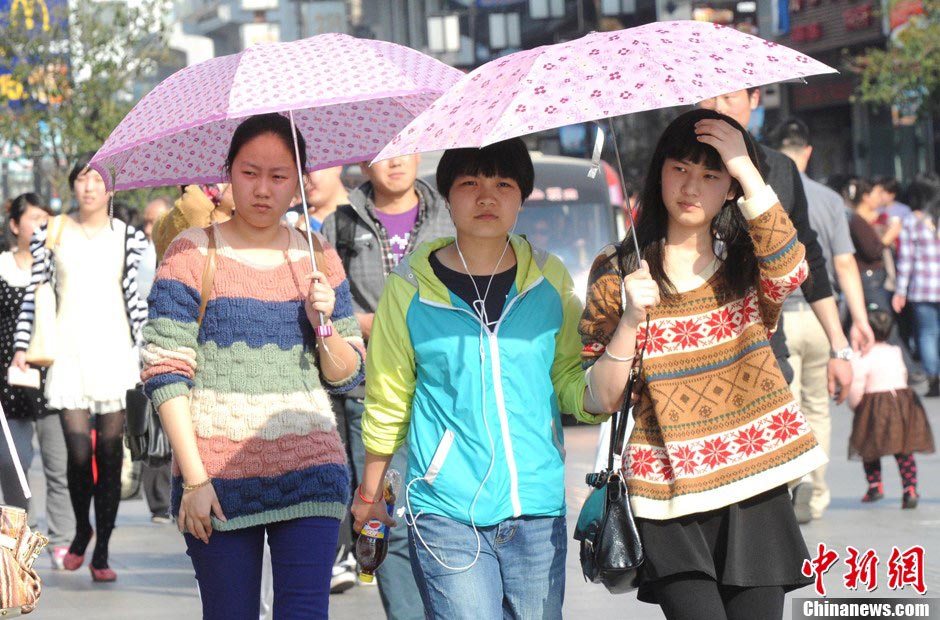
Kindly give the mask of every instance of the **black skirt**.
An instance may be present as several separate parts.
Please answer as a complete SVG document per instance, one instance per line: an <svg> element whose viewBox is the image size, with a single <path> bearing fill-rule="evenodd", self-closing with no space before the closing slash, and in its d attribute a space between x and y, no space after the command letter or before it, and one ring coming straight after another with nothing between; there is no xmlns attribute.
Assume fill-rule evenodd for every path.
<svg viewBox="0 0 940 620"><path fill-rule="evenodd" d="M657 604L653 583L661 579L683 573L705 573L722 585L743 587L782 586L788 591L810 584L813 580L801 574L802 562L810 557L795 516L786 486L781 486L732 505L711 511L665 520L636 519L639 533L644 546L645 559L639 573L638 600Z"/></svg>

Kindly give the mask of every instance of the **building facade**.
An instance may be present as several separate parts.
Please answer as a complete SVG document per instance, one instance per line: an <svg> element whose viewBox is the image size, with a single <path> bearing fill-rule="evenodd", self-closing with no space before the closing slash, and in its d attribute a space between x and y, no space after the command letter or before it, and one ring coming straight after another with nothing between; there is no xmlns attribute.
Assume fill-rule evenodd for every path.
<svg viewBox="0 0 940 620"><path fill-rule="evenodd" d="M814 77L807 84L785 85L780 113L798 116L805 121L811 130L814 144L814 154L810 164L810 175L819 178L831 175L852 173L871 178L883 175L894 176L905 182L919 172L934 169L933 121L894 107L872 106L853 100L857 82L846 60L872 47L883 47L889 44L891 11L886 0L791 0L789 32L777 38L780 43L799 50L839 70L839 74Z"/></svg>

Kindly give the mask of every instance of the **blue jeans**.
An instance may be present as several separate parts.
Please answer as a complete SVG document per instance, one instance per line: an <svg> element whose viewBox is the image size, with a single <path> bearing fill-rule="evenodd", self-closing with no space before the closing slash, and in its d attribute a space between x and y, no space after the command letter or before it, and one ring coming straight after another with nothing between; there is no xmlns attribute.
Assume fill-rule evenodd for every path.
<svg viewBox="0 0 940 620"><path fill-rule="evenodd" d="M213 531L207 545L189 534L185 535L187 550L195 570L205 620L257 620L259 616L261 577L264 540L266 531L271 554L274 591L274 620L328 618L329 587L340 521L330 518L310 517L225 532Z"/></svg>
<svg viewBox="0 0 940 620"><path fill-rule="evenodd" d="M417 518L417 534L414 526L409 527L409 536L412 546L412 566L422 596L427 619L485 618L489 619L552 620L561 618L564 595L567 536L565 517L531 517L511 518L493 526L479 528L480 550L477 559L477 538L470 526L445 517L424 514ZM446 569L431 553L451 567Z"/></svg>
<svg viewBox="0 0 940 620"><path fill-rule="evenodd" d="M940 374L940 303L932 302L912 302L916 324L918 346L925 373L929 376L934 377Z"/></svg>
<svg viewBox="0 0 940 620"><path fill-rule="evenodd" d="M395 516L398 526L390 529L388 555L377 571L379 593L388 620L420 620L425 617L420 607L420 594L412 572L408 540L404 519ZM362 439L361 420L365 409L362 400L353 398L345 398L346 422L348 426L348 436L355 481L361 480L364 471L365 451ZM408 448L407 442L395 453L389 468L398 470L404 479L407 474ZM403 505L403 490L401 491L402 499L396 509Z"/></svg>

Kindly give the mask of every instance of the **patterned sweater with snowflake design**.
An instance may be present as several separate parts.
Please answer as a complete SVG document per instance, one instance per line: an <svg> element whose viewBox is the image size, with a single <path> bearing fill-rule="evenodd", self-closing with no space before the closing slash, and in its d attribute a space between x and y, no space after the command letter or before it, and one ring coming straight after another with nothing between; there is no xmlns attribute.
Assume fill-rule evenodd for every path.
<svg viewBox="0 0 940 620"><path fill-rule="evenodd" d="M633 508L637 517L661 520L718 509L795 480L827 461L778 367L769 344L769 336L775 328L784 298L805 280L808 269L795 230L772 190L767 187L747 201L739 201L758 260L760 285L741 297L733 294L724 283L722 273L733 265L725 265L694 289L680 292L651 311L648 332L644 324L637 332L638 348L647 345L638 404L634 408L635 425L624 453L624 468ZM584 346L582 357L587 368L597 360L612 337L621 316L621 280L612 246L595 259L589 284L586 307L579 326Z"/></svg>
<svg viewBox="0 0 940 620"><path fill-rule="evenodd" d="M213 520L213 528L223 531L312 516L342 519L347 507L349 480L344 446L337 431L328 393L345 393L360 383L363 377L363 344L342 265L334 249L324 241L326 272L336 295L332 326L359 352L357 363L342 382L329 382L319 373L314 335L303 306L311 264L305 238L292 229L285 262L271 268L253 264L217 237L216 271L201 327L197 322L208 241L204 229L192 228L180 234L167 249L150 295L149 320L144 329L145 346L142 351L144 387L156 407L177 396L188 396L198 452L214 487L227 521ZM171 504L173 515L178 514L182 490L180 472L174 462Z"/></svg>

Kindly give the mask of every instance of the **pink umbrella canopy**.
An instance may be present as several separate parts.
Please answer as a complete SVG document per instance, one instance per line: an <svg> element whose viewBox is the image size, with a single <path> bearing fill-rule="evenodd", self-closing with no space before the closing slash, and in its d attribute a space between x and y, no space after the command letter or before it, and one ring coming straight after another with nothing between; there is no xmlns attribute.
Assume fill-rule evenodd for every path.
<svg viewBox="0 0 940 620"><path fill-rule="evenodd" d="M836 72L836 70L790 48L719 25L693 21L655 22L615 32L595 32L573 41L517 52L490 62L469 73L406 126L376 157L376 161L406 154L462 147L481 147L524 134L646 110L692 104L705 99L746 88L818 74Z"/></svg>
<svg viewBox="0 0 940 620"><path fill-rule="evenodd" d="M312 170L347 163L370 160L396 133L464 74L416 50L390 43L331 33L291 42L256 44L237 54L216 58L182 69L159 84L128 113L91 160L90 166L100 172L110 190L224 181L223 165L234 130L244 118L255 114L293 110L294 120L307 142L307 170Z"/></svg>

